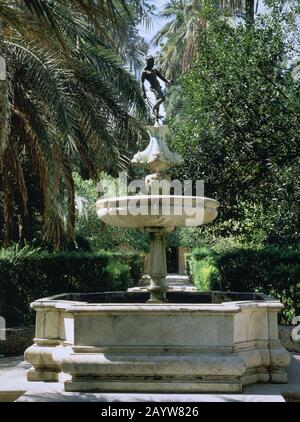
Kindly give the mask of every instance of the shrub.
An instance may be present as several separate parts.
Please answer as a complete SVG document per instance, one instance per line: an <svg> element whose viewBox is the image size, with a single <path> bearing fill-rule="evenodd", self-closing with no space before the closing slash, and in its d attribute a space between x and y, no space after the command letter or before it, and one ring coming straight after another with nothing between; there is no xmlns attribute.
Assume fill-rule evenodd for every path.
<svg viewBox="0 0 300 422"><path fill-rule="evenodd" d="M114 286L115 290L122 290L122 289L124 285L128 286L129 274L129 266L123 263L117 262L109 262L106 268L107 273L109 282Z"/></svg>
<svg viewBox="0 0 300 422"><path fill-rule="evenodd" d="M8 250L0 253L0 315L6 318L7 326L27 325L34 322L34 312L29 308L29 304L36 299L61 293L74 292L88 292L122 290L126 290L128 285L138 281L141 275L142 262L138 254L125 254L102 251L93 254L89 253L58 253L52 254L36 250L29 254L29 250L21 251Z"/></svg>
<svg viewBox="0 0 300 422"><path fill-rule="evenodd" d="M210 290L262 292L270 295L279 300L284 304L285 308L280 314L281 322L290 322L292 317L300 312L299 302L300 280L300 250L296 250L270 247L269 248L261 249L241 247L227 249L209 248L196 249L189 255L189 263L191 276L198 290L203 291Z"/></svg>
<svg viewBox="0 0 300 422"><path fill-rule="evenodd" d="M115 253L114 255L120 262L129 266L130 276L130 281L132 285L136 285L140 279L143 272L144 266L144 262L141 255L137 253Z"/></svg>

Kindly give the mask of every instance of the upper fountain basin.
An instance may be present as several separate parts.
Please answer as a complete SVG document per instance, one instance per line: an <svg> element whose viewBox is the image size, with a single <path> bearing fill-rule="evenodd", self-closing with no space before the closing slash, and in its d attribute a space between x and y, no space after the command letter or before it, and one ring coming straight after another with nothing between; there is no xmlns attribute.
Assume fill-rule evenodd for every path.
<svg viewBox="0 0 300 422"><path fill-rule="evenodd" d="M178 165L183 163L183 159L180 155L175 152L171 152L165 140L165 137L168 131L168 126L148 126L147 129L150 136L150 143L144 151L140 151L135 155L131 161L133 164L146 167L149 170L156 173L164 172L171 167Z"/></svg>
<svg viewBox="0 0 300 422"><path fill-rule="evenodd" d="M209 223L215 219L218 213L217 209L219 205L218 201L209 198L192 196L168 195L136 195L134 196L127 196L101 199L97 201L96 205L98 217L106 224L122 227L140 228L153 227L164 227L168 230L181 226L198 226Z"/></svg>

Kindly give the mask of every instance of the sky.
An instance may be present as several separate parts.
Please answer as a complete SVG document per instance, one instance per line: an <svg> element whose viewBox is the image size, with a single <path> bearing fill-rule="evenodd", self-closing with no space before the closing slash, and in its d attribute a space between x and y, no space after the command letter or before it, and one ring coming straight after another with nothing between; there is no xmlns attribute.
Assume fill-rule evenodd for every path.
<svg viewBox="0 0 300 422"><path fill-rule="evenodd" d="M163 27L164 23L164 19L163 19L156 15L157 16L152 16L151 21L151 28L146 28L142 25L139 26L139 31L141 36L145 38L146 42L150 44L154 35ZM156 13L159 14L159 11L162 10L167 1L153 0L148 2L156 7ZM157 49L152 46L150 48L149 54L154 54Z"/></svg>

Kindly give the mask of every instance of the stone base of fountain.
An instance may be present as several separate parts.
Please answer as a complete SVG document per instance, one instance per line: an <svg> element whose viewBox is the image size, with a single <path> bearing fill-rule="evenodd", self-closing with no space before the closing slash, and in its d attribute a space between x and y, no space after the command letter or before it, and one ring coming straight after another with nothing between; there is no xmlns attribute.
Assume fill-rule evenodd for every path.
<svg viewBox="0 0 300 422"><path fill-rule="evenodd" d="M168 303L155 304L147 303L150 293L140 292L115 292L88 294L66 294L38 300L31 305L37 311L35 344L25 351L25 359L33 364L27 379L35 381L56 381L65 379L65 391L132 392L166 392L170 393L199 392L242 392L243 385L259 382L287 383L286 369L290 359L289 354L278 341L277 314L282 307L280 303L262 294L210 292L203 293L187 292L167 292Z"/></svg>

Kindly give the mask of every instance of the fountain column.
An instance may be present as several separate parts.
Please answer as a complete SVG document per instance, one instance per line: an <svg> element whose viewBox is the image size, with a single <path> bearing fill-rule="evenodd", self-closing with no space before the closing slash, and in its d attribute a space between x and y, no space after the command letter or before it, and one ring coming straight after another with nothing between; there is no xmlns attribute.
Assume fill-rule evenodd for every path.
<svg viewBox="0 0 300 422"><path fill-rule="evenodd" d="M159 126L156 122L155 126L147 128L150 136L150 143L144 151L136 153L132 161L133 164L146 167L152 173L145 177L145 186L148 196L151 201L151 196L156 198L162 195L170 195L170 189L171 177L167 174L167 170L171 167L182 163L183 161L180 155L171 151L166 143L165 138L168 130L166 126ZM165 302L167 289L166 284L167 269L166 260L165 235L167 228L163 221L160 226L150 227L143 228L150 233L151 246L150 253L150 286L147 288L150 293L150 298L149 303ZM163 199L158 201L158 206L161 210Z"/></svg>
<svg viewBox="0 0 300 422"><path fill-rule="evenodd" d="M145 229L150 233L150 239L151 243L150 248L150 286L147 288L150 293L150 298L149 303L163 302L166 301L166 291L167 289L166 284L167 268L166 259L165 236L165 228L161 227L154 227Z"/></svg>

